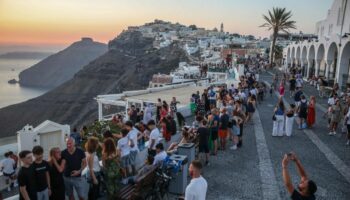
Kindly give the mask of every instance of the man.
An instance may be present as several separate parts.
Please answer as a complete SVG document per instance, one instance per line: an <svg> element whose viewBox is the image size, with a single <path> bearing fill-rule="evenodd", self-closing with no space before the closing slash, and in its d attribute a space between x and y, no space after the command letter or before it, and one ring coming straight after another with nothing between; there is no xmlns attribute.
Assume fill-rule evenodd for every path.
<svg viewBox="0 0 350 200"><path fill-rule="evenodd" d="M84 151L79 148L78 149L75 145L75 140L72 138L68 138L66 143L67 149L66 149L61 153L62 159L62 164L65 168L64 173L65 191L70 200L74 200L73 191L73 189L75 189L77 193L80 200L83 200L86 195L85 193L84 182L85 178L81 177L81 174L83 170L87 165Z"/></svg>
<svg viewBox="0 0 350 200"><path fill-rule="evenodd" d="M122 138L119 139L117 143L117 149L119 153L120 156L121 154L120 162L120 166L122 169L122 176L124 179L127 178L127 174L129 173L130 160L129 162L130 154L130 150L128 134L130 132L126 129L124 127L121 131Z"/></svg>
<svg viewBox="0 0 350 200"><path fill-rule="evenodd" d="M135 124L137 121L137 109L136 111L135 105L131 105L131 108L128 112L129 120L130 120Z"/></svg>
<svg viewBox="0 0 350 200"><path fill-rule="evenodd" d="M191 180L191 181L187 187L185 193L185 200L204 200L206 199L207 185L207 181L201 176L201 172L202 166L201 162L197 160L193 160L190 165L189 169L189 173L192 179Z"/></svg>
<svg viewBox="0 0 350 200"><path fill-rule="evenodd" d="M290 154L285 154L283 159L282 162L282 170L283 180L286 188L290 195L292 200L314 200L316 199L314 195L314 194L317 190L317 187L315 183L311 180L309 180L303 167L300 161L294 153L288 153ZM295 189L293 185L288 171L288 167L289 161L294 161L296 165L299 174L301 178L301 180L298 186L298 191Z"/></svg>
<svg viewBox="0 0 350 200"><path fill-rule="evenodd" d="M164 150L164 147L162 143L158 143L156 146L156 156L154 158L153 165L160 166L162 166L162 164L164 160L167 156L167 154Z"/></svg>
<svg viewBox="0 0 350 200"><path fill-rule="evenodd" d="M8 152L7 152L4 154L5 158L1 161L0 166L0 170L3 174L6 180L5 180L7 187L8 191L11 191L11 187L12 181L14 181L16 179L15 170L15 160L14 160L10 157L10 153Z"/></svg>
<svg viewBox="0 0 350 200"><path fill-rule="evenodd" d="M221 110L221 114L219 126L219 133L221 150L225 150L226 148L226 141L228 129L229 117L227 113L226 112L226 108L222 108Z"/></svg>
<svg viewBox="0 0 350 200"><path fill-rule="evenodd" d="M200 126L197 131L199 139L199 154L205 153L206 160L205 163L207 166L209 163L209 141L210 133L208 128L206 127L207 123L206 121L202 119Z"/></svg>
<svg viewBox="0 0 350 200"><path fill-rule="evenodd" d="M160 135L159 129L156 127L155 122L154 120L150 120L147 125L149 129L151 132L149 137L148 150L148 154L154 156L156 155L156 145L158 144Z"/></svg>
<svg viewBox="0 0 350 200"><path fill-rule="evenodd" d="M37 200L36 187L36 181L33 168L32 169L33 157L31 152L27 150L24 150L19 153L19 157L22 163L22 165L20 169L19 168L18 176L19 192L20 200Z"/></svg>
<svg viewBox="0 0 350 200"><path fill-rule="evenodd" d="M138 131L134 126L133 128L133 124L131 121L127 121L125 124L125 128L129 131L127 136L130 142L129 141L130 148L129 161L132 168L132 174L135 175L137 174L136 167L136 158L139 151L138 146Z"/></svg>
<svg viewBox="0 0 350 200"><path fill-rule="evenodd" d="M214 108L216 105L216 92L214 90L213 86L211 86L208 94L209 98L210 108Z"/></svg>
<svg viewBox="0 0 350 200"><path fill-rule="evenodd" d="M301 87L297 87L297 91L294 95L294 99L296 107L299 107L300 105L301 97L303 94L302 89L301 91Z"/></svg>
<svg viewBox="0 0 350 200"><path fill-rule="evenodd" d="M294 75L292 75L290 80L289 81L290 87L289 91L290 89L290 97L292 98L293 97L295 92L296 82Z"/></svg>
<svg viewBox="0 0 350 200"><path fill-rule="evenodd" d="M171 102L170 103L170 113L171 117L175 117L174 116L177 111L177 104L181 103L175 99L177 98L175 97L173 97Z"/></svg>
<svg viewBox="0 0 350 200"><path fill-rule="evenodd" d="M211 135L214 145L214 155L217 155L218 143L217 144L218 137L219 125L219 121L220 119L218 115L217 108L216 110L215 108L211 110L212 116L213 114L213 118L211 124L209 128L211 128L211 134L213 135Z"/></svg>
<svg viewBox="0 0 350 200"><path fill-rule="evenodd" d="M43 148L40 146L34 146L32 150L35 160L32 165L33 167L35 177L36 181L36 187L37 199L40 200L49 200L49 196L51 195L51 188L50 184L49 165L44 159L43 161Z"/></svg>
<svg viewBox="0 0 350 200"><path fill-rule="evenodd" d="M81 137L79 133L77 132L77 128L74 127L74 128L71 134L70 133L70 137L74 139L75 141L75 145L78 147L80 147L81 143Z"/></svg>

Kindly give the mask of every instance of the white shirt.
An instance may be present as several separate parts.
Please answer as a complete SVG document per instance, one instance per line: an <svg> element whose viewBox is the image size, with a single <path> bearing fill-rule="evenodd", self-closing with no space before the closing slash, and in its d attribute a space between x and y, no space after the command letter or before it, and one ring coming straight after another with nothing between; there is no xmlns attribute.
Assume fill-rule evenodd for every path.
<svg viewBox="0 0 350 200"><path fill-rule="evenodd" d="M138 146L138 138L137 140L138 135L138 131L137 129L133 127L133 129L129 132L127 138L128 136L128 139L133 141L134 145L134 147L130 147L130 151L139 151Z"/></svg>
<svg viewBox="0 0 350 200"><path fill-rule="evenodd" d="M96 172L100 172L101 170L101 169L98 157L97 157L96 153L94 153L90 155L93 156L93 171ZM90 171L91 169L89 167L87 158L86 157L87 166ZM84 153L86 154L86 156L90 154L88 152Z"/></svg>
<svg viewBox="0 0 350 200"><path fill-rule="evenodd" d="M156 157L155 155L153 165L155 165L162 164L163 160L167 157L167 153L164 151L159 152L161 153L156 154Z"/></svg>
<svg viewBox="0 0 350 200"><path fill-rule="evenodd" d="M350 125L350 109L349 109L346 115L347 119L347 120L346 124L349 125Z"/></svg>
<svg viewBox="0 0 350 200"><path fill-rule="evenodd" d="M332 98L329 98L327 103L329 104L327 105L334 105L335 104L335 100L334 97L330 97Z"/></svg>
<svg viewBox="0 0 350 200"><path fill-rule="evenodd" d="M9 158L6 158L2 160L0 164L1 164L1 168L3 169L2 172L8 174L12 174L14 172L14 168L15 162L13 159Z"/></svg>
<svg viewBox="0 0 350 200"><path fill-rule="evenodd" d="M117 145L117 150L118 148L121 152L121 156L123 157L126 156L130 154L130 148L128 143L129 141L127 137L122 137L124 138L119 139Z"/></svg>
<svg viewBox="0 0 350 200"><path fill-rule="evenodd" d="M185 193L185 200L204 200L206 199L207 185L207 181L201 176L198 178L193 178L187 187Z"/></svg>
<svg viewBox="0 0 350 200"><path fill-rule="evenodd" d="M156 148L155 146L157 145L159 141L160 133L158 128L154 128L151 132L150 135L150 139L148 144L149 144L148 148L149 146L149 149L153 139L155 140L155 142L152 149L155 150Z"/></svg>

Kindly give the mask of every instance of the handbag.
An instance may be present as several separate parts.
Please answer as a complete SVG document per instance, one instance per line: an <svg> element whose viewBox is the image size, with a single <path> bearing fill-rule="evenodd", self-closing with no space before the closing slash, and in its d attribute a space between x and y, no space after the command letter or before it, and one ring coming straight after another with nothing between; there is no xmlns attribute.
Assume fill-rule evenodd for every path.
<svg viewBox="0 0 350 200"><path fill-rule="evenodd" d="M275 121L276 121L276 117L275 112L272 117L272 120Z"/></svg>

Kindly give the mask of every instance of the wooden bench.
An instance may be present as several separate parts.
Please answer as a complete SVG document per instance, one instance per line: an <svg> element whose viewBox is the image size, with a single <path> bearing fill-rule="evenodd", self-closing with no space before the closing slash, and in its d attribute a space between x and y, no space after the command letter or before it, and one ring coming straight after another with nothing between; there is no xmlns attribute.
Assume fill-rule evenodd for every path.
<svg viewBox="0 0 350 200"><path fill-rule="evenodd" d="M142 176L138 177L134 184L129 184L121 189L119 194L119 198L117 199L124 200L139 200L144 199L145 196L149 190L152 190L154 184L156 179L156 171L157 167L155 165L154 167L144 174Z"/></svg>

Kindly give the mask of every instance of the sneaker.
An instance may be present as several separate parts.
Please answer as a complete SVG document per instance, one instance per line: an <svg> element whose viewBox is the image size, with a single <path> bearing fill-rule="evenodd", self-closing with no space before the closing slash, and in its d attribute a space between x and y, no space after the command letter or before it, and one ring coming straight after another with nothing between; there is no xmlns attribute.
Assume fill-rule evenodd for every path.
<svg viewBox="0 0 350 200"><path fill-rule="evenodd" d="M346 145L349 146L350 146L350 140L347 140Z"/></svg>
<svg viewBox="0 0 350 200"><path fill-rule="evenodd" d="M334 130L333 135L336 135L336 132Z"/></svg>
<svg viewBox="0 0 350 200"><path fill-rule="evenodd" d="M237 150L237 145L232 145L234 146L230 147L231 150Z"/></svg>
<svg viewBox="0 0 350 200"><path fill-rule="evenodd" d="M9 186L7 189L8 192L11 192L11 188Z"/></svg>
<svg viewBox="0 0 350 200"><path fill-rule="evenodd" d="M333 132L329 132L328 136L329 135L332 136L333 134Z"/></svg>
<svg viewBox="0 0 350 200"><path fill-rule="evenodd" d="M205 164L207 166L211 165L210 164L209 161L206 161Z"/></svg>
<svg viewBox="0 0 350 200"><path fill-rule="evenodd" d="M18 183L16 183L18 182L14 183L14 187L18 187Z"/></svg>

